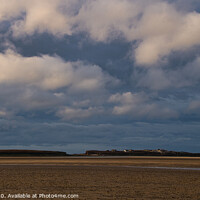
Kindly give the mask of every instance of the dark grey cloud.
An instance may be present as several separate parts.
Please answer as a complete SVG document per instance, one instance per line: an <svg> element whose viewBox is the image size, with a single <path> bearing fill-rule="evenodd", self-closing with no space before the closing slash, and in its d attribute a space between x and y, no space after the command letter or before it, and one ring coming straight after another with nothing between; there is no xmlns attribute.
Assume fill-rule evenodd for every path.
<svg viewBox="0 0 200 200"><path fill-rule="evenodd" d="M170 3L174 4L177 8L178 9L188 11L198 11L199 13L200 9L200 4L198 0L193 0L189 1L185 0L165 0L168 1Z"/></svg>
<svg viewBox="0 0 200 200"><path fill-rule="evenodd" d="M49 123L34 123L34 127L31 122L24 121L11 121L1 120L1 131L0 135L2 139L0 145L5 148L11 146L17 146L21 148L38 147L41 149L59 149L72 153L76 152L77 153L83 152L88 149L108 149L115 148L122 149L126 148L141 149L145 148L147 149L164 148L182 151L186 148L190 151L197 152L198 150L199 132L200 128L198 123L164 123L143 123L139 122L128 124L93 124L88 125L61 123L57 123L53 122Z"/></svg>

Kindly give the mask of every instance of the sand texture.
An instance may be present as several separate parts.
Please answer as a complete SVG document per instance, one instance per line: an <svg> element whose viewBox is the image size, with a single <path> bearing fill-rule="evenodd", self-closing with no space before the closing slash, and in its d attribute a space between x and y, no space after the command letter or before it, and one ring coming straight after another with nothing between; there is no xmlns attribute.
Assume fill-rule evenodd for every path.
<svg viewBox="0 0 200 200"><path fill-rule="evenodd" d="M5 194L26 193L32 194L36 193L55 194L79 194L79 199L92 200L103 200L105 199L110 200L114 199L119 200L159 200L163 199L168 200L200 200L200 170L184 170L160 169L124 167L115 163L111 166L112 160L107 159L108 165L100 163L102 166L95 165L91 163L87 166L86 164L82 165L80 161L79 166L76 159L76 163L72 165L72 163L59 165L58 159L57 161L57 165L47 165L47 161L45 165L6 165L5 160L0 162L0 192ZM184 166L190 167L195 165L197 167L198 159L193 159L194 163L193 164L190 158L191 166L186 158L186 162ZM81 160L89 163L86 159ZM150 158L147 163L149 167ZM171 161L170 166L175 163ZM18 163L16 159L14 163ZM153 163L155 162L153 158Z"/></svg>

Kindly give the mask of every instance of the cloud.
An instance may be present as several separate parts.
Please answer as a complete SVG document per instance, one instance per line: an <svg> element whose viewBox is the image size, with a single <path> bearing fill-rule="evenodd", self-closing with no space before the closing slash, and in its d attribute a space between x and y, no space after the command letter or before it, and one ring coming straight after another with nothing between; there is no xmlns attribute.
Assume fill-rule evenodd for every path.
<svg viewBox="0 0 200 200"><path fill-rule="evenodd" d="M187 109L186 108L186 113L190 115L192 114L193 118L194 116L198 117L200 114L200 100L198 99L194 100L190 101L190 102Z"/></svg>
<svg viewBox="0 0 200 200"><path fill-rule="evenodd" d="M145 123L137 122L121 124L111 124L83 125L55 122L48 123L38 122L34 122L34 127L32 121L30 122L19 120L2 120L1 119L0 128L0 137L1 135L0 148L8 149L11 148L28 149L61 150L66 151L69 153L82 153L90 149L97 149L101 150L110 149L120 149L122 150L127 148L134 149L151 149L164 148L170 150L188 151L199 152L199 135L200 127L199 123L182 122L158 123Z"/></svg>
<svg viewBox="0 0 200 200"><path fill-rule="evenodd" d="M50 0L39 1L37 0L33 2L25 3L26 7L26 15L24 20L18 20L13 24L12 29L14 33L14 36L19 36L24 34L25 33L29 35L34 34L35 32L39 33L48 32L54 35L57 35L62 34L60 35L66 34L70 35L71 33L71 29L70 25L69 16L64 15L61 11L60 12L59 6L61 6L62 1L54 1Z"/></svg>
<svg viewBox="0 0 200 200"><path fill-rule="evenodd" d="M155 63L162 57L167 55L173 51L185 50L193 46L199 45L200 41L198 35L200 34L200 30L197 25L200 21L200 14L196 12L186 14L182 16L177 13L177 17L166 10L166 14L167 14L169 19L165 19L161 20L160 26L158 23L159 28L165 32L158 32L153 34L152 36L148 35L139 45L136 51L136 60L138 64L142 64L146 65ZM166 30L161 26L166 27L166 21L174 22L169 29L170 30ZM149 23L153 23L153 19L152 22L144 21L148 24ZM158 14L157 18L160 18ZM157 24L156 20L154 24ZM156 27L151 27L156 29L157 31Z"/></svg>
<svg viewBox="0 0 200 200"><path fill-rule="evenodd" d="M103 109L101 108L90 107L86 108L77 108L69 107L65 107L61 109L57 112L58 113L56 114L64 120L70 120L75 121L81 119L86 119L92 116L93 115L97 115L101 113L103 113Z"/></svg>
<svg viewBox="0 0 200 200"><path fill-rule="evenodd" d="M189 106L190 111L191 110L195 110L200 108L200 101L192 101Z"/></svg>
<svg viewBox="0 0 200 200"><path fill-rule="evenodd" d="M165 107L158 105L150 100L148 96L143 93L136 93L134 94L130 92L126 92L126 93L119 94L119 93L113 95L109 97L109 102L111 102L119 104L119 105L114 106L113 110L113 114L116 115L127 115L127 114L131 116L135 119L162 119L173 118L177 118L178 116L177 112L170 109L165 106Z"/></svg>
<svg viewBox="0 0 200 200"><path fill-rule="evenodd" d="M109 39L114 39L120 36L121 32L126 34L126 32L128 37L129 30L128 26L131 26L140 11L140 4L134 2L138 1L131 2L127 0L122 1L118 0L114 0L109 1L103 0L91 1L89 0L84 3L79 12L77 16L75 16L76 22L78 25L76 31L85 31L89 33L90 37L97 41L106 41Z"/></svg>
<svg viewBox="0 0 200 200"><path fill-rule="evenodd" d="M0 21L11 20L12 22L12 26L11 28L15 37L25 36L26 34L31 35L35 33L39 33L48 32L55 35L62 35L66 34L71 35L71 30L70 21L71 20L67 19L71 17L66 14L68 13L63 14L62 7L64 3L65 9L74 4L71 0L59 0L55 1L51 0L47 0L41 1L37 0L31 1L32 0L25 1L27 0L21 0L17 1L13 0L9 1L9 3L4 0L1 0L0 17Z"/></svg>
<svg viewBox="0 0 200 200"><path fill-rule="evenodd" d="M11 111L5 110L7 109L2 108L1 110L0 108L0 119L8 119L12 118L13 114Z"/></svg>
<svg viewBox="0 0 200 200"><path fill-rule="evenodd" d="M12 51L8 51L4 54L0 53L0 63L1 61L0 70L1 71L0 78L0 83L5 85L16 84L20 84L30 86L35 86L44 90L53 90L65 87L69 87L71 90L78 91L92 91L97 90L103 88L107 82L115 82L115 79L108 75L104 74L100 67L93 65L87 65L80 61L74 62L64 62L61 58L57 57L52 57L47 55L43 55L39 57L24 57Z"/></svg>
<svg viewBox="0 0 200 200"><path fill-rule="evenodd" d="M148 88L152 90L162 90L171 87L173 83L171 81L170 83L170 78L166 72L159 68L149 68L148 70L142 73L137 73L133 76L137 79L137 87L141 87Z"/></svg>
<svg viewBox="0 0 200 200"><path fill-rule="evenodd" d="M200 76L200 57L197 57L196 59L192 61L187 63L186 65L176 66L177 65L171 66L167 65L167 67L163 67L149 68L142 71L135 69L134 73L132 78L135 83L136 87L141 88L147 88L151 90L160 91L162 91L171 88L186 88L184 87L192 88L198 85L199 84Z"/></svg>

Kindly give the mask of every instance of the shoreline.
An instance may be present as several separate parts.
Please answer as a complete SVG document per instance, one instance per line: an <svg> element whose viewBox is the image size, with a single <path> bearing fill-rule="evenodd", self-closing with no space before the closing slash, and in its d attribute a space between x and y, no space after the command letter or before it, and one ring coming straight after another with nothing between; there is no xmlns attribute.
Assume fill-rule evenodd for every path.
<svg viewBox="0 0 200 200"><path fill-rule="evenodd" d="M160 167L183 168L200 168L200 157L191 157L193 158L187 157L142 157L144 156L138 157L118 157L112 156L114 157L0 157L0 165L34 165L32 166L41 165L48 166L52 165L59 166L119 166L124 167L122 166L135 167Z"/></svg>

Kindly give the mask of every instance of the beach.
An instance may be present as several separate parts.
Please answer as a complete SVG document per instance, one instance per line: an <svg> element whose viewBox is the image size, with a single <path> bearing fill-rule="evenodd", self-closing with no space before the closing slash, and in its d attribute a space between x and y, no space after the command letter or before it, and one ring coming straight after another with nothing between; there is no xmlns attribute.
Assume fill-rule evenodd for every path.
<svg viewBox="0 0 200 200"><path fill-rule="evenodd" d="M139 157L135 158L131 157L125 158L86 158L82 157L50 158L32 158L0 158L0 193L6 196L9 194L51 194L76 194L73 199L83 199L87 200L104 199L113 200L111 199L134 200L158 200L162 199L171 200L196 200L200 199L200 164L200 158L149 158ZM47 198L50 199L63 199L61 198ZM36 198L39 199L48 199L46 198Z"/></svg>

